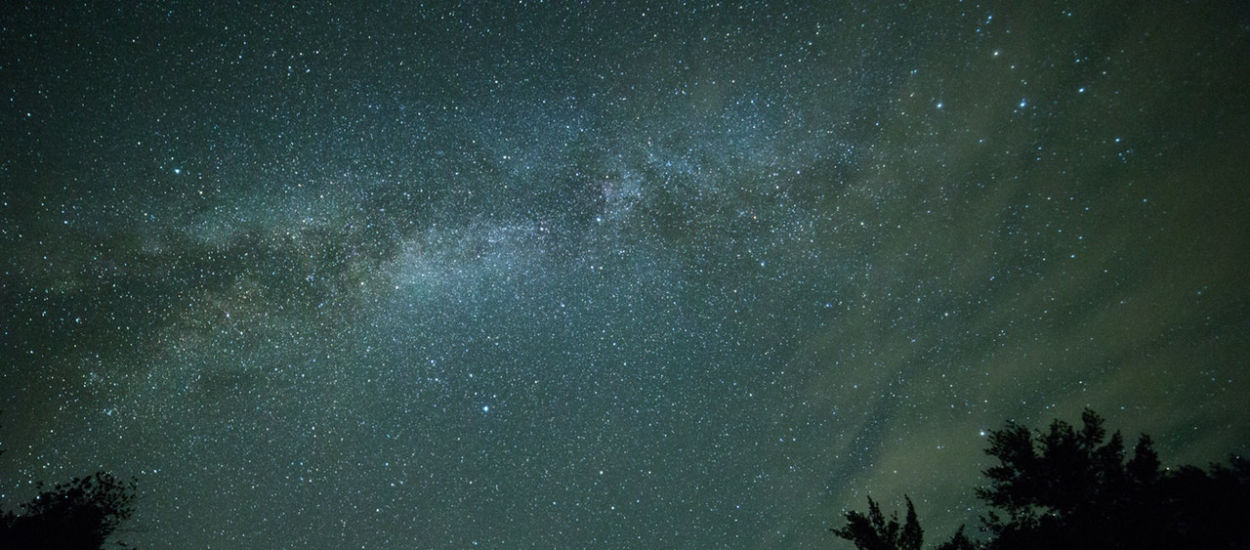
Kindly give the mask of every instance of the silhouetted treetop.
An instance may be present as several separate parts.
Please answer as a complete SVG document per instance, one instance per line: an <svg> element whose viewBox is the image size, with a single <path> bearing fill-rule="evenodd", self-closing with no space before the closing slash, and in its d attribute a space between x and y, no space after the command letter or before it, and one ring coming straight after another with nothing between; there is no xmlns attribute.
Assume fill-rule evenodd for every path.
<svg viewBox="0 0 1250 550"><path fill-rule="evenodd" d="M14 549L94 549L103 548L106 540L122 522L132 516L135 481L123 482L106 472L98 472L90 476L76 478L42 491L32 500L21 505L21 514L5 513L0 523L2 547Z"/></svg>
<svg viewBox="0 0 1250 550"><path fill-rule="evenodd" d="M983 472L990 484L975 491L979 498L1006 511L1012 519L1020 519L1040 513L1062 517L1111 504L1133 486L1138 486L1157 476L1159 463L1148 436L1140 438L1135 448L1131 471L1124 463L1125 453L1122 436L1117 432L1107 439L1102 417L1087 409L1082 416L1082 426L1079 431L1066 422L1055 420L1046 431L1033 434L1026 428L1012 423L990 435L990 446L985 452L1000 461Z"/></svg>
<svg viewBox="0 0 1250 550"><path fill-rule="evenodd" d="M92 550L101 549L120 524L132 516L136 485L134 479L125 483L107 472L98 472L90 476L75 478L46 490L42 481L37 484L39 492L33 499L20 505L19 512L0 510L0 550ZM118 543L117 547L126 548L124 544Z"/></svg>
<svg viewBox="0 0 1250 550"><path fill-rule="evenodd" d="M1250 530L1242 525L1250 515L1250 462L1233 455L1228 466L1213 464L1208 471L1189 465L1164 470L1148 436L1140 436L1129 458L1120 432L1108 436L1100 415L1085 409L1080 429L1057 419L1044 431L1034 431L1013 422L990 433L987 453L998 461L983 472L989 484L975 489L976 495L993 509L981 519L988 539L978 542L967 538L962 527L938 550L1102 549L1250 549ZM846 512L847 527L831 530L863 550L919 548L919 536L914 545L903 547L896 516L887 522L871 498L868 517L856 512ZM907 524L921 532L909 499Z"/></svg>
<svg viewBox="0 0 1250 550"><path fill-rule="evenodd" d="M831 528L830 531L842 538L853 542L860 550L920 550L923 543L923 532L917 520L913 504L909 497L905 497L907 506L906 522L900 526L897 513L893 513L887 522L877 503L869 496L869 514L865 515L855 511L846 512L847 525L842 528Z"/></svg>

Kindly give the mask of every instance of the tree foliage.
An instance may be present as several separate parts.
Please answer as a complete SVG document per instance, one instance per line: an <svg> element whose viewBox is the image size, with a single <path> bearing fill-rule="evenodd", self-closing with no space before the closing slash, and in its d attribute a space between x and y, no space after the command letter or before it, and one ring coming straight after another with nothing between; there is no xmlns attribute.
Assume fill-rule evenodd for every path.
<svg viewBox="0 0 1250 550"><path fill-rule="evenodd" d="M33 499L20 505L19 511L0 511L0 550L90 550L101 549L120 524L132 516L136 485L135 480L123 481L106 472L98 472L93 475L71 479L46 490L42 482L38 484L39 492ZM117 543L118 547L126 548L125 544Z"/></svg>
<svg viewBox="0 0 1250 550"><path fill-rule="evenodd" d="M867 515L854 511L849 511L844 514L848 524L841 529L835 528L829 530L842 538L851 541L861 550L920 550L923 543L923 532L917 519L912 501L906 496L907 512L905 521L901 526L896 513L892 514L890 520L886 520L877 503L869 496L869 511Z"/></svg>
<svg viewBox="0 0 1250 550"><path fill-rule="evenodd" d="M987 453L998 461L982 473L989 483L975 490L978 497L993 509L981 519L986 539L977 543L965 535L962 528L938 550L1090 549L1206 548L1211 549L1250 549L1250 532L1240 525L1250 514L1250 462L1234 455L1227 466L1215 464L1207 471L1191 466L1163 469L1150 437L1142 435L1129 455L1120 432L1108 436L1101 417L1086 409L1080 429L1057 419L1044 431L1035 432L1012 422L990 434ZM862 550L897 547L872 545L889 540L893 523L886 523L871 498L869 515L846 512L847 527L832 530ZM909 525L915 515L908 500Z"/></svg>

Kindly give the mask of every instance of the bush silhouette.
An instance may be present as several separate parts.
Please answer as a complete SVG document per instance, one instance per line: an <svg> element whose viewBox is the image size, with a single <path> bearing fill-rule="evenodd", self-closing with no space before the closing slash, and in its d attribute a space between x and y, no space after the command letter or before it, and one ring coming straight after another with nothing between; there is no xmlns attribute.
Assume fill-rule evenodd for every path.
<svg viewBox="0 0 1250 550"><path fill-rule="evenodd" d="M1004 428L991 432L986 453L999 461L983 472L989 484L975 489L977 497L994 509L981 519L987 539L978 543L965 536L962 528L939 550L964 550L980 548L992 550L1045 549L1128 549L1175 548L1250 549L1250 532L1239 524L1250 516L1250 463L1237 456L1232 457L1229 466L1212 465L1209 472L1192 466L1164 470L1148 436L1140 436L1130 458L1118 431L1108 438L1100 416L1086 409L1080 430L1062 421L1054 420L1047 430L1034 432L1010 421ZM897 519L885 523L871 498L869 515L847 512L848 526L831 531L863 550L919 548L910 546L881 546L879 541L890 542L891 529L897 531ZM908 525L915 518L908 498ZM876 538L865 535L871 527ZM914 532L921 532L917 521Z"/></svg>

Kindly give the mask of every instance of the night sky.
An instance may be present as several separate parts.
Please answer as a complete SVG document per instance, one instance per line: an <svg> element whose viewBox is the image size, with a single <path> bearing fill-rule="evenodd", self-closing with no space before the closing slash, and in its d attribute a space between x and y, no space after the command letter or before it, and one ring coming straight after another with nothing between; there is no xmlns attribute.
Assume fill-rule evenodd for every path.
<svg viewBox="0 0 1250 550"><path fill-rule="evenodd" d="M848 546L826 531L870 494L892 509L909 493L932 542L984 511L971 493L987 463L984 433L1011 418L1037 426L1093 408L1129 437L1152 433L1165 464L1206 463L1250 450L1250 151L1250 11L1241 2L945 3L828 2L642 5L521 1L426 5L94 1L4 3L0 24L0 442L0 506L11 510L48 483L104 469L139 481L137 512L120 537L144 548L588 548L809 549Z"/></svg>

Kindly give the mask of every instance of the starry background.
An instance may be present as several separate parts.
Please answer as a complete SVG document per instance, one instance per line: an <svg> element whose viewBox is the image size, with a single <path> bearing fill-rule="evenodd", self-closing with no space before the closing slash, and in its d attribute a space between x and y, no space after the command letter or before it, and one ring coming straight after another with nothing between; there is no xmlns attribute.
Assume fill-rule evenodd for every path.
<svg viewBox="0 0 1250 550"><path fill-rule="evenodd" d="M409 3L5 2L0 37L0 409L0 504L9 509L33 495L35 480L56 481L102 469L138 478L140 501L121 538L148 548L832 548L837 513L873 495L891 509L910 493L933 541L982 512L971 493L986 463L983 434L1010 418L1038 425L1094 407L1130 436L1151 432L1166 463L1208 463L1250 446L1245 358L1250 352L1250 185L1250 14L1236 2L944 3L904 6L876 2L703 4Z"/></svg>

